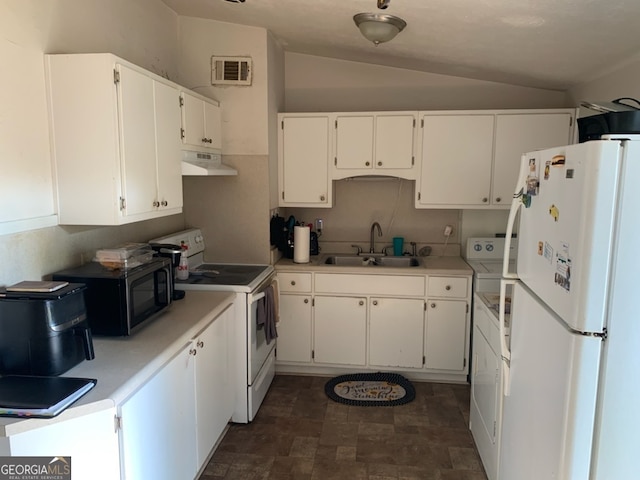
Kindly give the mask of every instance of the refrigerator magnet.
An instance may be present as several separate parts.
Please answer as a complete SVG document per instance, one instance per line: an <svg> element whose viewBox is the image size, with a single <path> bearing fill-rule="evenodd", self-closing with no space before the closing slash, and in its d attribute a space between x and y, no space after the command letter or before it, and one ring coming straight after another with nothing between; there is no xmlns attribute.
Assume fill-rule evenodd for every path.
<svg viewBox="0 0 640 480"><path fill-rule="evenodd" d="M565 155L556 155L552 157L551 164L553 167L557 167L564 166L565 164L566 158L565 160Z"/></svg>
<svg viewBox="0 0 640 480"><path fill-rule="evenodd" d="M551 161L547 161L545 164L544 173L544 180L548 180L549 178L551 163Z"/></svg>
<svg viewBox="0 0 640 480"><path fill-rule="evenodd" d="M555 223L556 221L557 223L559 216L559 210L553 203L549 208L549 213L553 218Z"/></svg>

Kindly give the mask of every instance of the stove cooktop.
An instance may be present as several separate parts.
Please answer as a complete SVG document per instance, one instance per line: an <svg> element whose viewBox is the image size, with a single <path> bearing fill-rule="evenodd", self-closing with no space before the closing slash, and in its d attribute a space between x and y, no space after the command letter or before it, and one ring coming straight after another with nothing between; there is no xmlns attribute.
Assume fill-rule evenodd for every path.
<svg viewBox="0 0 640 480"><path fill-rule="evenodd" d="M235 285L242 286L249 285L264 275L271 267L266 265L228 264L202 264L192 269L191 268L189 279L177 282L180 283L210 285Z"/></svg>

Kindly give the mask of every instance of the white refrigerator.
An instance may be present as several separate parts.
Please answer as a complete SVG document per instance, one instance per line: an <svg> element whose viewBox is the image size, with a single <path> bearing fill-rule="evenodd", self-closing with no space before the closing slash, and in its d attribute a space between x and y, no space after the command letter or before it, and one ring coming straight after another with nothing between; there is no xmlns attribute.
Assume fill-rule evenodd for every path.
<svg viewBox="0 0 640 480"><path fill-rule="evenodd" d="M523 156L520 177L509 216L507 241L516 227L519 245L515 272L509 272L508 259L504 264L501 286L503 312L505 291L511 289L511 326L509 344L504 338L504 316L501 311L501 344L504 378L501 445L498 477L502 480L623 480L640 478L640 313L636 308L640 303L640 142L639 136L632 139L607 139L530 153Z"/></svg>

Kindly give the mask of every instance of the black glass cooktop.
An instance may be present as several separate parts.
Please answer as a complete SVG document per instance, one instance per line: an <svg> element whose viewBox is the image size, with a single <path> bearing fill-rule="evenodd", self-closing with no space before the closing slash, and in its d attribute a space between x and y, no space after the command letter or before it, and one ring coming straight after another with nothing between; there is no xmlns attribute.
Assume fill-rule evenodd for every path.
<svg viewBox="0 0 640 480"><path fill-rule="evenodd" d="M190 274L189 279L183 282L191 284L228 285L248 285L261 275L270 267L266 265L219 264L203 264L190 270Z"/></svg>

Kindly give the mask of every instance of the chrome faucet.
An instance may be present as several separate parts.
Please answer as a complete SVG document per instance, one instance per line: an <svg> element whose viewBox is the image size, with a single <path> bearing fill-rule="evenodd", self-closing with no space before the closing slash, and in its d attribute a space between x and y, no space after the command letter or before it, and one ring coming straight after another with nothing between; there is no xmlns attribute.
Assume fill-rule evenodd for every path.
<svg viewBox="0 0 640 480"><path fill-rule="evenodd" d="M374 231L377 226L378 236L382 236L382 231L380 226L378 222L374 222L371 227L370 236L370 248L369 253L373 254L374 252L375 254L375 246Z"/></svg>

